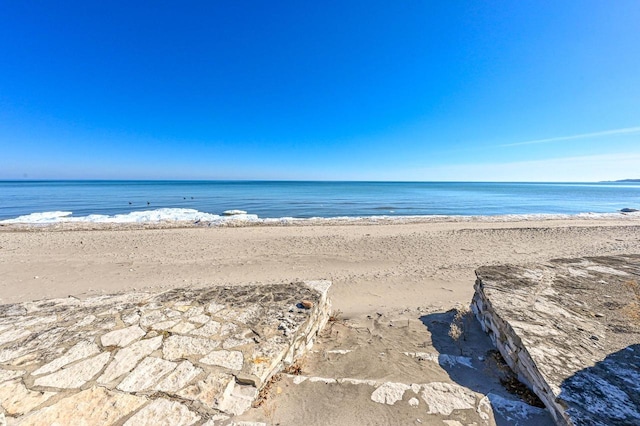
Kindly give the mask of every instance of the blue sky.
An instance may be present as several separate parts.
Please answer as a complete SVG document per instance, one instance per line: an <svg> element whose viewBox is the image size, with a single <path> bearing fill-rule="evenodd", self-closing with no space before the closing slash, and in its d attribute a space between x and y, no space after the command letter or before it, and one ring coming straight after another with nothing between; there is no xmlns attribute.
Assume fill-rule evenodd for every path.
<svg viewBox="0 0 640 426"><path fill-rule="evenodd" d="M276 2L236 0L197 2L2 1L0 9L0 178L233 179L587 181L640 177L640 3L636 1L412 1L390 2L372 1Z"/></svg>

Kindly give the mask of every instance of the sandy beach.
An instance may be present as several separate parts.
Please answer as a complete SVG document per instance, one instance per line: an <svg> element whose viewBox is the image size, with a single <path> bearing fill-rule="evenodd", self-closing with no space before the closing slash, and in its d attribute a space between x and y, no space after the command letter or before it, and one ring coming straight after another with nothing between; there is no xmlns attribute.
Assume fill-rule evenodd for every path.
<svg viewBox="0 0 640 426"><path fill-rule="evenodd" d="M237 419L287 425L304 420L308 425L395 424L466 424L474 420L489 425L519 424L528 426L553 424L548 412L522 402L514 409L514 397L502 386L504 368L494 363L492 343L472 316L466 316L465 342L451 340L448 330L458 311L464 313L472 298L476 268L483 265L539 263L558 258L639 253L640 243L640 218L624 216L620 219L442 222L382 224L221 227L196 227L113 225L57 225L52 227L0 226L0 300L2 304L66 296L80 297L138 290L157 291L173 287L281 283L323 278L334 282L329 292L337 319L319 338L311 353L300 363L300 377L282 376L268 388L266 402ZM401 401L392 404L376 401L373 383L408 387L413 383L431 383L435 393L442 392L444 406L426 411L408 391ZM447 409L446 403L484 397L491 399L492 408L487 413Z"/></svg>
<svg viewBox="0 0 640 426"><path fill-rule="evenodd" d="M363 225L303 226L197 227L143 229L125 225L104 225L93 230L82 229L82 225L67 224L55 227L0 226L0 304L72 295L78 297L105 293L184 286L234 285L250 283L275 283L315 279L333 280L331 295L335 308L348 315L395 309L469 302L473 293L474 271L478 266L509 263L516 264L546 261L551 258L636 253L640 248L640 218L626 216L620 220L556 220L508 222L448 222Z"/></svg>

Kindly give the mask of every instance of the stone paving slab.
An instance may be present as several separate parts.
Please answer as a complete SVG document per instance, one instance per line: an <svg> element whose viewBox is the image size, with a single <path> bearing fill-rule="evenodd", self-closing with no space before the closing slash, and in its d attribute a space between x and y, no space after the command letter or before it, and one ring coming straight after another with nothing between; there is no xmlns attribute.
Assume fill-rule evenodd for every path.
<svg viewBox="0 0 640 426"><path fill-rule="evenodd" d="M201 288L179 288L159 293L116 294L80 300L73 297L0 306L0 424L15 425L67 424L82 425L196 425L233 424L233 416L243 414L252 404L262 386L274 373L291 364L312 347L315 336L329 318L328 280L288 284Z"/></svg>
<svg viewBox="0 0 640 426"><path fill-rule="evenodd" d="M497 266L480 268L477 272L476 291L472 306L478 319L512 369L532 388L553 414L557 424L582 425L623 425L640 424L640 255L623 255L619 256L553 260L546 264L527 266Z"/></svg>
<svg viewBox="0 0 640 426"><path fill-rule="evenodd" d="M500 380L509 375L496 364L493 345L470 313L465 315L466 338L455 343L447 333L459 310L444 311L441 307L433 306L332 321L318 338L313 348L296 369L278 375L279 379L273 383L261 407L250 410L244 418L265 421L269 424L293 425L297 424L346 426L357 425L491 426L550 426L554 423L547 409L530 405L504 388ZM459 307L464 312L469 312L464 306Z"/></svg>

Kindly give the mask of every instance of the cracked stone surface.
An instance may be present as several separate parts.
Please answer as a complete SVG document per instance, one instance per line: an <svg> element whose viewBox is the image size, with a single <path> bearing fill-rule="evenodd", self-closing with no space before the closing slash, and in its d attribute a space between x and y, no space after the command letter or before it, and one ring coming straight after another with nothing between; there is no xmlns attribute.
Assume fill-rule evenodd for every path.
<svg viewBox="0 0 640 426"><path fill-rule="evenodd" d="M200 362L210 365L214 365L224 367L228 369L238 371L242 369L243 365L243 356L242 352L238 351L233 351L221 350L219 351L214 351L210 353L205 357L200 360Z"/></svg>
<svg viewBox="0 0 640 426"><path fill-rule="evenodd" d="M163 398L159 398L150 403L124 423L124 426L155 425L165 424L175 426L190 426L197 422L201 417L191 411L184 405L178 402L168 400Z"/></svg>
<svg viewBox="0 0 640 426"><path fill-rule="evenodd" d="M31 375L40 375L54 372L67 365L75 361L87 358L90 356L98 354L100 350L96 344L91 341L81 341L69 349L64 355L41 367L34 371Z"/></svg>
<svg viewBox="0 0 640 426"><path fill-rule="evenodd" d="M122 329L115 330L106 334L101 337L101 342L103 347L110 346L114 346L125 347L130 343L140 338L146 334L141 328L136 325L130 327Z"/></svg>
<svg viewBox="0 0 640 426"><path fill-rule="evenodd" d="M330 284L327 280L277 285L173 289L159 293L140 293L107 295L80 300L75 298L55 299L0 306L0 414L3 423L10 425L60 424L143 425L170 424L175 425L234 424L234 418L249 409L263 385L272 375L293 362L307 351L329 317L330 305L327 294ZM313 309L298 308L301 300L313 300Z"/></svg>
<svg viewBox="0 0 640 426"><path fill-rule="evenodd" d="M98 379L98 384L106 384L121 376L135 367L139 361L160 347L162 343L162 336L158 336L140 341L133 344L129 347L118 351L111 362L107 367L103 373Z"/></svg>
<svg viewBox="0 0 640 426"><path fill-rule="evenodd" d="M54 425L89 425L112 424L136 410L146 402L144 398L126 394L113 392L101 387L94 387L65 398L50 406L34 412L18 420L17 424L21 426Z"/></svg>
<svg viewBox="0 0 640 426"><path fill-rule="evenodd" d="M28 412L42 404L55 394L52 392L44 392L32 391L28 389L18 380L14 380L3 384L0 387L0 399L3 403L2 406L8 415L19 415Z"/></svg>
<svg viewBox="0 0 640 426"><path fill-rule="evenodd" d="M465 425L488 426L518 425L523 426L551 426L554 420L546 409L530 405L503 387L497 365L490 354L496 353L489 338L484 333L472 314L466 309L467 339L456 344L447 334L458 311L454 309L445 311L438 307L426 307L357 317L331 323L319 338L299 369L280 375L280 380L273 384L271 394L262 407L249 410L252 419L285 425L303 423L311 425L349 425L353 424L390 425ZM272 407L280 407L275 422L262 411L265 406L267 411Z"/></svg>
<svg viewBox="0 0 640 426"><path fill-rule="evenodd" d="M101 371L104 366L108 361L111 353L105 352L91 358L81 361L55 373L45 376L36 378L34 382L35 386L41 386L65 389L79 388L93 378L97 373Z"/></svg>
<svg viewBox="0 0 640 426"><path fill-rule="evenodd" d="M472 307L479 321L509 365L547 406L558 424L579 425L617 425L640 424L640 255L622 255L618 256L552 260L547 264L524 266L494 266L480 268L477 272L476 291Z"/></svg>
<svg viewBox="0 0 640 426"><path fill-rule="evenodd" d="M156 384L157 380L171 372L176 368L177 364L173 362L154 357L146 357L117 387L117 389L128 392L140 392L146 390Z"/></svg>

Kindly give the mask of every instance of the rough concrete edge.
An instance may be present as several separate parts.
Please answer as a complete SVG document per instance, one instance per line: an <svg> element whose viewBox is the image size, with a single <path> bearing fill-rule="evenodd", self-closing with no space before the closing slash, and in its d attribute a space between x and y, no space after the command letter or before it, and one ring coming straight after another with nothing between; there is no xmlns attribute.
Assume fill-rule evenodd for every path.
<svg viewBox="0 0 640 426"><path fill-rule="evenodd" d="M328 291L332 284L330 280L310 280L301 282L318 293L319 298L318 303L314 305L308 318L298 329L293 337L291 345L263 382L255 376L241 373L231 375L235 377L232 383L240 385L250 385L257 389L256 395L266 386L272 376L280 372L288 365L292 364L311 349L315 338L328 322L331 310L331 302L328 296ZM134 293L140 296L145 296L146 301L174 290L176 288L169 288L158 293L144 292ZM119 420L120 423L131 417L157 398L151 398L143 396L146 400L141 406ZM51 400L57 402L70 396L67 392L62 392ZM127 293L115 293L88 298L90 300L119 295ZM7 422L4 413L0 412L0 426L4 426ZM39 302L39 301L16 303L7 306L22 306ZM180 402L185 402L179 398L167 396L167 399ZM106 389L111 392L122 393L114 389L109 389L103 386L95 385ZM58 298L50 300L63 301L69 300L66 298ZM15 421L24 420L23 415ZM46 408L50 404L38 408ZM303 343L297 347L296 343Z"/></svg>
<svg viewBox="0 0 640 426"><path fill-rule="evenodd" d="M332 284L330 280L310 280L301 282L319 294L319 301L313 307L309 317L298 329L292 338L291 345L283 354L280 360L269 373L262 382L257 376L251 376L252 385L257 389L258 393L268 384L272 377L281 372L287 367L293 364L310 350L313 346L315 338L328 322L331 310L331 302L328 296L328 291ZM240 373L241 374L234 374L235 382L241 385L247 383L248 375Z"/></svg>
<svg viewBox="0 0 640 426"><path fill-rule="evenodd" d="M235 383L239 385L248 385L253 386L257 389L256 398L269 383L274 376L283 371L287 367L303 356L312 348L315 338L324 327L328 321L330 313L331 302L328 296L328 291L332 284L330 280L309 280L301 282L305 285L318 293L319 297L318 303L313 306L310 314L306 321L302 323L295 333L291 341L289 348L283 353L279 362L277 362L268 374L263 380L255 376L241 373L237 374L233 374ZM305 343L298 346L301 343ZM226 414L230 413L222 412Z"/></svg>
<svg viewBox="0 0 640 426"><path fill-rule="evenodd" d="M521 355L531 367L533 371L525 368L520 368L520 363L514 363L510 350L502 343L510 339L506 336L501 336L500 327L490 321L488 316L508 330L521 342L520 336L514 331L510 324L498 315L493 308L484 291L485 283L480 273L475 270L476 278L474 286L475 291L471 304L471 308L482 328L490 337L493 343L509 366L517 374L519 379L533 391L541 400L550 412L556 424L560 426L572 426L573 422L566 412L566 408L557 401L557 396L540 372L531 356L524 345L515 348L518 354L518 359ZM541 383L545 388L540 388L534 383ZM492 311L491 315L486 311Z"/></svg>

